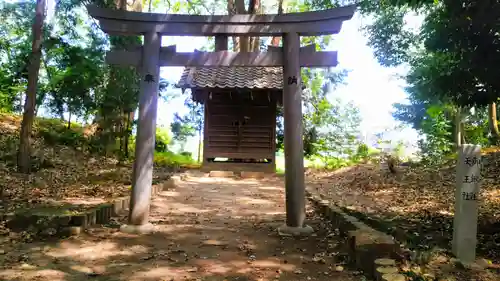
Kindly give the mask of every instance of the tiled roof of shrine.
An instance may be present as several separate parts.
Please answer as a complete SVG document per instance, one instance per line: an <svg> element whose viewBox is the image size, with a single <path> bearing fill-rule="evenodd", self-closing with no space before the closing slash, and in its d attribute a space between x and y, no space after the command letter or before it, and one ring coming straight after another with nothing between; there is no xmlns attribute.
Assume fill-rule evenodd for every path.
<svg viewBox="0 0 500 281"><path fill-rule="evenodd" d="M274 89L279 90L283 89L283 76L282 67L197 67L186 67L184 70L179 82L177 83L177 87L184 89L196 88L236 88L259 89Z"/></svg>

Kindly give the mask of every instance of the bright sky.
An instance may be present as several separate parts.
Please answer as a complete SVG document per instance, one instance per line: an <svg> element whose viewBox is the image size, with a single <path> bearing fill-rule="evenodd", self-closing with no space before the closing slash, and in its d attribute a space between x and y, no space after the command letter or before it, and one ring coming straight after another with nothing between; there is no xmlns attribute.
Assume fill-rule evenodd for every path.
<svg viewBox="0 0 500 281"><path fill-rule="evenodd" d="M341 32L336 36L334 41L327 50L338 50L339 68L350 70L345 84L339 87L329 94L333 97L338 97L345 101L352 101L359 107L362 118L361 129L367 141L373 142L375 134L381 132L398 124L391 115L393 103L405 102L406 96L403 88L404 82L395 77L402 74L402 69L387 68L380 66L374 57L371 48L367 46L367 38L360 29L366 22L357 12L351 21L344 22ZM175 112L182 113L186 111L183 105L186 94L167 103L160 101L158 111L158 125L168 128ZM176 44L179 52L189 52L200 48L206 44L206 39L202 37L163 37L162 45L166 46ZM392 131L384 137L396 142L402 140L414 146L419 136L415 130L409 128L399 132ZM160 76L175 84L180 78L183 67L163 67ZM186 149L192 151L196 151L196 138L188 142ZM53 0L49 0L48 16L50 17L53 9ZM409 24L415 26L415 21L410 20ZM414 150L409 148L409 152ZM173 91L181 91L177 89Z"/></svg>

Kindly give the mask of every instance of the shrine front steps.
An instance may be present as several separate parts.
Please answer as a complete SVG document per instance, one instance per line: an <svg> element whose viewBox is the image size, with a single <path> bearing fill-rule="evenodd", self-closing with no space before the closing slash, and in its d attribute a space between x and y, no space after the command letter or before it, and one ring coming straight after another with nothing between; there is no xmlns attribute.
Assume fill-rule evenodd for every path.
<svg viewBox="0 0 500 281"><path fill-rule="evenodd" d="M260 179L273 174L269 173L260 172L246 171L237 172L231 171L210 171L208 174L209 177L233 178L237 177L246 179L251 178L256 179Z"/></svg>
<svg viewBox="0 0 500 281"><path fill-rule="evenodd" d="M209 177L213 177L230 178L235 177L235 173L232 171L210 171L208 174Z"/></svg>
<svg viewBox="0 0 500 281"><path fill-rule="evenodd" d="M128 210L130 202L130 196L123 196L125 197L116 198L108 202L100 204L81 210L75 210L67 209L71 212L49 212L45 211L45 213L37 212L36 208L32 210L20 211L6 215L6 226L14 232L22 233L27 231L34 240L57 237L61 238L80 234L88 228L94 225L103 224L110 224L112 218L118 216ZM153 185L151 193L153 197L165 190L169 190L174 188L178 179L175 176L162 183Z"/></svg>
<svg viewBox="0 0 500 281"><path fill-rule="evenodd" d="M339 231L343 235L348 237L350 254L350 263L358 269L362 270L367 277L373 278L378 281L380 280L389 281L405 280L404 275L400 274L400 270L396 265L396 261L400 259L401 250L399 245L392 236L385 234L370 227L360 221L356 218L349 215L344 212L333 203L322 199L319 194L314 194L306 189L306 194L318 213L332 223Z"/></svg>
<svg viewBox="0 0 500 281"><path fill-rule="evenodd" d="M268 174L274 174L276 171L276 166L271 163L236 163L214 162L204 162L200 168L202 172L210 173L212 171L231 171L236 174L243 172L258 172Z"/></svg>

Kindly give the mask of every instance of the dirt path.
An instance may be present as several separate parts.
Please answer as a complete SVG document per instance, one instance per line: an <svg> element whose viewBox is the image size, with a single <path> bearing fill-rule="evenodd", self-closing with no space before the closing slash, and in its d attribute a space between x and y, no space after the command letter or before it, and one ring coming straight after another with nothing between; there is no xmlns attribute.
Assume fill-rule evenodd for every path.
<svg viewBox="0 0 500 281"><path fill-rule="evenodd" d="M280 179L260 180L240 180L193 177L181 182L176 189L163 192L152 201L151 221L158 226L158 232L150 235L137 236L124 234L116 230L119 224L95 228L83 235L50 244L35 243L6 246L4 252L0 257L0 280L154 280L246 280L250 281L267 280L362 280L361 276L345 268L346 255L343 249L346 243L324 222L309 212L308 222L317 231L312 237L299 239L278 237L276 227L284 221L284 193Z"/></svg>

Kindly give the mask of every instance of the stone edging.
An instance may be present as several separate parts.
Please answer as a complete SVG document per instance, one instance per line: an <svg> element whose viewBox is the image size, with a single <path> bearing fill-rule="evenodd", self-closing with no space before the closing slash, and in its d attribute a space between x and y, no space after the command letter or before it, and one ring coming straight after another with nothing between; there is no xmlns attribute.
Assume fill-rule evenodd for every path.
<svg viewBox="0 0 500 281"><path fill-rule="evenodd" d="M327 200L323 200L319 194L314 194L306 189L306 195L319 214L333 223L334 227L338 228L341 234L348 237L350 256L350 261L356 268L361 270L369 277L374 278L378 281L394 281L405 280L405 276L401 274L396 262L399 258L400 249L398 244L393 237L372 228L363 223L356 218L348 215L332 202Z"/></svg>
<svg viewBox="0 0 500 281"><path fill-rule="evenodd" d="M12 214L7 220L7 227L20 231L27 230L33 231L36 237L64 237L78 235L91 226L98 224L105 224L110 222L111 218L120 215L129 208L130 200L130 196L125 196L111 200L110 202L100 204L89 210L75 215L55 216L42 216L32 215L28 213L24 214ZM152 185L152 198L164 190L172 189L175 185L176 177L172 177L165 182L161 184Z"/></svg>

